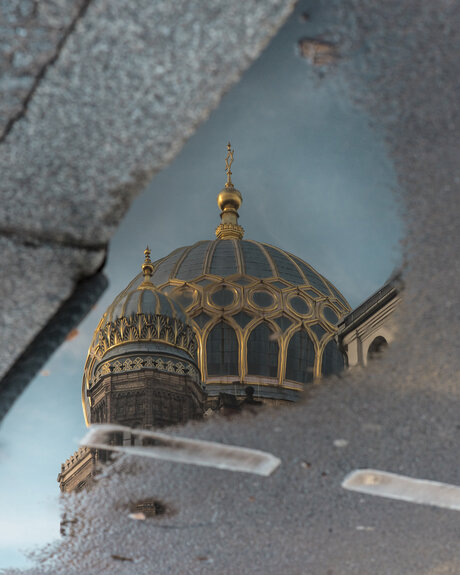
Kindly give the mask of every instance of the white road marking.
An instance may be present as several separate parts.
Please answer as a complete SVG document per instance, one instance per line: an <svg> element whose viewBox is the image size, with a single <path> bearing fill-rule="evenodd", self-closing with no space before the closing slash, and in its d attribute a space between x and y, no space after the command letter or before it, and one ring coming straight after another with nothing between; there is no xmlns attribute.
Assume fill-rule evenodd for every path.
<svg viewBox="0 0 460 575"><path fill-rule="evenodd" d="M415 503L435 506L460 511L460 486L433 481L413 478L407 476L371 469L361 469L352 472L346 476L342 483L342 487L349 490L367 494Z"/></svg>
<svg viewBox="0 0 460 575"><path fill-rule="evenodd" d="M214 442L176 437L161 433L109 424L90 425L89 431L81 441L80 444L91 448L109 450L130 454L182 463L199 465L235 471L252 473L268 477L280 464L281 460L272 454L253 449L222 444ZM133 440L134 445L112 445L113 433L123 434L128 441Z"/></svg>

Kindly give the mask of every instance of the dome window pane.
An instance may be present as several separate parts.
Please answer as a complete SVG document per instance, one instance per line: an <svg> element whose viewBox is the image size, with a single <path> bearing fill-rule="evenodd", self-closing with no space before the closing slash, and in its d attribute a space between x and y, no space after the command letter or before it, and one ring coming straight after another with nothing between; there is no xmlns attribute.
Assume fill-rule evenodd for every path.
<svg viewBox="0 0 460 575"><path fill-rule="evenodd" d="M279 281L273 281L269 283L272 284L270 285L277 287L279 289L283 289L287 287L287 285Z"/></svg>
<svg viewBox="0 0 460 575"><path fill-rule="evenodd" d="M298 258L295 258L296 263L301 269L303 273L306 277L311 286L317 289L322 293L328 296L330 295L329 289L326 284L318 274L311 268L306 265L303 261Z"/></svg>
<svg viewBox="0 0 460 575"><path fill-rule="evenodd" d="M338 373L343 370L344 366L344 361L343 356L334 340L331 340L326 346L323 352L321 372L325 376Z"/></svg>
<svg viewBox="0 0 460 575"><path fill-rule="evenodd" d="M321 297L321 296L312 290L303 290L304 293L315 299Z"/></svg>
<svg viewBox="0 0 460 575"><path fill-rule="evenodd" d="M313 343L306 330L302 329L294 334L289 342L286 367L286 379L303 383L307 383L313 381L313 371L315 356Z"/></svg>
<svg viewBox="0 0 460 575"><path fill-rule="evenodd" d="M189 251L180 265L175 276L178 279L187 281L197 277L203 275L203 265L206 258L206 254L209 248L211 242L205 241L195 244Z"/></svg>
<svg viewBox="0 0 460 575"><path fill-rule="evenodd" d="M262 323L252 331L248 340L247 349L247 354L248 374L269 377L277 377L278 369L278 343L272 337L273 333L266 323Z"/></svg>
<svg viewBox="0 0 460 575"><path fill-rule="evenodd" d="M212 330L208 336L206 345L207 357L207 365L208 375L233 375L238 376L238 342L237 337L233 328L224 322L220 322Z"/></svg>
<svg viewBox="0 0 460 575"><path fill-rule="evenodd" d="M158 291L157 295L160 305L159 312L161 315L165 315L169 317L174 317L176 311L178 310L173 310L170 301L167 296ZM183 312L181 311L177 315L181 314L182 318L185 322L185 317L183 317Z"/></svg>
<svg viewBox="0 0 460 575"><path fill-rule="evenodd" d="M214 282L212 281L215 281L207 278L204 278L198 281L194 283L200 286L204 287L209 284Z"/></svg>
<svg viewBox="0 0 460 575"><path fill-rule="evenodd" d="M314 324L308 326L311 331L317 336L319 342L322 338L327 332L320 324Z"/></svg>
<svg viewBox="0 0 460 575"><path fill-rule="evenodd" d="M253 319L250 315L243 311L242 311L232 316L232 317L238 324L243 330L245 326Z"/></svg>
<svg viewBox="0 0 460 575"><path fill-rule="evenodd" d="M209 315L203 312L201 312L201 313L193 318L192 318L195 323L201 328L203 328L210 319Z"/></svg>
<svg viewBox="0 0 460 575"><path fill-rule="evenodd" d="M189 307L193 303L194 297L194 290L186 289L185 290L181 290L174 293L172 297L176 301L185 309Z"/></svg>
<svg viewBox="0 0 460 575"><path fill-rule="evenodd" d="M141 301L141 313L148 315L154 315L156 312L157 299L154 292L147 290L142 290Z"/></svg>
<svg viewBox="0 0 460 575"><path fill-rule="evenodd" d="M327 306L323 308L323 314L326 320L333 324L336 324L338 320L338 317L335 311L331 308Z"/></svg>
<svg viewBox="0 0 460 575"><path fill-rule="evenodd" d="M293 284L300 285L305 283L304 279L295 265L289 258L287 255L270 246L266 245L265 247L276 266L279 277Z"/></svg>
<svg viewBox="0 0 460 575"><path fill-rule="evenodd" d="M268 259L260 247L255 243L244 240L240 242L244 263L246 273L249 275L260 278L272 277L274 275Z"/></svg>
<svg viewBox="0 0 460 575"><path fill-rule="evenodd" d="M289 318L285 316L281 316L274 319L274 320L279 326L282 332L288 329L292 323L292 322Z"/></svg>
<svg viewBox="0 0 460 575"><path fill-rule="evenodd" d="M165 294L165 295L169 295L173 290L176 286L172 285L167 285L161 288L161 292Z"/></svg>
<svg viewBox="0 0 460 575"><path fill-rule="evenodd" d="M158 286L166 282L170 277L170 275L175 266L177 262L184 252L184 248L179 248L173 252L167 257L158 264L153 273L152 278L152 283L157 286Z"/></svg>
<svg viewBox="0 0 460 575"><path fill-rule="evenodd" d="M344 298L333 285L329 283L329 287L332 292L347 309L349 309L349 307L345 299Z"/></svg>
<svg viewBox="0 0 460 575"><path fill-rule="evenodd" d="M234 279L230 280L235 283L243 286L248 285L254 281L249 278L244 276L242 276L238 278L233 280Z"/></svg>
<svg viewBox="0 0 460 575"><path fill-rule="evenodd" d="M137 289L136 291L128 295L125 301L123 312L123 317L130 317L138 313L138 300L140 293Z"/></svg>
<svg viewBox="0 0 460 575"><path fill-rule="evenodd" d="M265 291L257 291L252 294L252 299L254 303L258 306L263 308L272 306L274 301L272 295L269 293Z"/></svg>
<svg viewBox="0 0 460 575"><path fill-rule="evenodd" d="M212 301L215 305L219 307L223 307L231 305L234 301L235 295L233 291L227 288L221 288L221 289L213 293L211 297Z"/></svg>
<svg viewBox="0 0 460 575"><path fill-rule="evenodd" d="M224 276L232 275L238 272L237 263L234 246L232 240L217 240L216 246L212 258L211 264L208 272L213 275Z"/></svg>
<svg viewBox="0 0 460 575"><path fill-rule="evenodd" d="M297 296L290 299L289 302L290 305L295 312L301 315L308 315L310 312L310 307L307 301L304 299L298 296Z"/></svg>

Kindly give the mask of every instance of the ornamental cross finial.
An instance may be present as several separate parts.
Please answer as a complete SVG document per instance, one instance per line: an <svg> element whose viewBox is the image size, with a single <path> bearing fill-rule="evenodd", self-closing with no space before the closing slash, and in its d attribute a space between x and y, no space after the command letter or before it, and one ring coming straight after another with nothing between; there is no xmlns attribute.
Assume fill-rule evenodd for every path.
<svg viewBox="0 0 460 575"><path fill-rule="evenodd" d="M230 142L228 142L227 147L227 154L225 160L227 179L227 183L226 181L225 187L233 187L233 184L231 178L232 173L231 170L231 166L233 162L234 152L233 148L232 150Z"/></svg>
<svg viewBox="0 0 460 575"><path fill-rule="evenodd" d="M242 198L241 194L234 186L231 179L232 173L231 168L234 157L234 151L231 146L230 142L227 143L227 154L225 160L227 179L225 186L218 195L217 202L221 212L220 216L221 220L221 224L216 228L216 235L218 239L242 239L244 232L243 228L238 223L239 214L238 210L242 203Z"/></svg>
<svg viewBox="0 0 460 575"><path fill-rule="evenodd" d="M144 262L142 266L142 270L144 275L144 283L146 282L150 282L150 278L153 273L153 265L151 261L150 256L151 252L149 247L148 245L144 251Z"/></svg>

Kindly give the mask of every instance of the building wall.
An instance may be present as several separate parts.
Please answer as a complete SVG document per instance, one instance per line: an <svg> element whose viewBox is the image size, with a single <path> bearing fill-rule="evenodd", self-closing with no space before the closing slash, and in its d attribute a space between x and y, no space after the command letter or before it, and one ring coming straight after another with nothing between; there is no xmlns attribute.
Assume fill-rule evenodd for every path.
<svg viewBox="0 0 460 575"><path fill-rule="evenodd" d="M373 346L383 348L385 344L391 344L394 340L397 334L397 324L395 312L400 303L401 299L400 295L395 293L394 297L377 309L370 315L361 321L354 324L353 328L345 333L339 334L339 339L348 361L348 366L351 368L357 366L366 366L372 354L369 354L369 350Z"/></svg>

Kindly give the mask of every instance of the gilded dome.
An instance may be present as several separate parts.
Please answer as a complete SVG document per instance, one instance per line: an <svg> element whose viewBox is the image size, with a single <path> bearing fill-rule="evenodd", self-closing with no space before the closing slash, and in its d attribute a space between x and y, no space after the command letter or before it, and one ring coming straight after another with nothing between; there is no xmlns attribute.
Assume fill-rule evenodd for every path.
<svg viewBox="0 0 460 575"><path fill-rule="evenodd" d="M197 339L188 319L180 304L157 289L150 280L153 266L150 260L150 252L147 247L142 273L121 292L107 309L96 328L85 365L82 392L83 405L87 422L89 421L88 391L105 375L125 371L140 371L144 369L153 369L159 371L167 371L191 376L195 380L200 380L196 362L197 348Z"/></svg>
<svg viewBox="0 0 460 575"><path fill-rule="evenodd" d="M159 290L184 308L196 333L198 342L198 365L209 396L230 390L239 393L245 384L258 385L258 396L279 399L294 399L297 392L320 375L338 371L343 361L334 339L339 319L351 310L344 296L325 278L301 259L279 248L257 241L238 239L203 240L189 246L179 248L153 264L152 281ZM137 303L125 298L108 309L121 310L121 302L134 313ZM125 293L134 293L143 282L143 277L140 273L126 289Z"/></svg>
<svg viewBox="0 0 460 575"><path fill-rule="evenodd" d="M132 343L138 347L145 344L166 345L175 349L175 353L196 357L198 370L210 401L222 392L241 395L248 384L255 388L256 396L274 401L296 399L305 386L322 376L340 371L343 367L343 357L337 345L337 327L339 320L352 310L345 298L328 280L302 259L272 245L243 238L244 230L238 223L242 197L233 184L231 169L234 151L228 143L226 162L227 182L218 197L221 222L216 231L217 239L200 241L190 246L181 247L153 264L147 256L141 272L115 300L104 315L96 331L85 370L84 386L90 386L93 378L97 376L100 362L118 345Z"/></svg>

